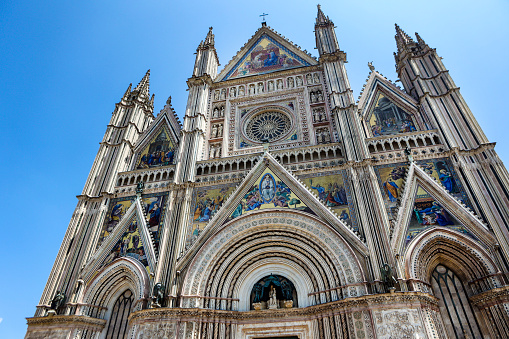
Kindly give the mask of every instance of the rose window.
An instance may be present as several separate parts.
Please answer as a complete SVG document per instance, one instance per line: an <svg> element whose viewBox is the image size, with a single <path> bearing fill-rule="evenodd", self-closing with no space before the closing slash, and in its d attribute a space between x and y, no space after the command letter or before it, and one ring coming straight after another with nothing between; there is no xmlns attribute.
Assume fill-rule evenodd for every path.
<svg viewBox="0 0 509 339"><path fill-rule="evenodd" d="M249 139L258 142L272 142L283 138L289 131L291 127L291 120L286 114L276 111L268 111L255 116L248 121L246 128L246 134Z"/></svg>

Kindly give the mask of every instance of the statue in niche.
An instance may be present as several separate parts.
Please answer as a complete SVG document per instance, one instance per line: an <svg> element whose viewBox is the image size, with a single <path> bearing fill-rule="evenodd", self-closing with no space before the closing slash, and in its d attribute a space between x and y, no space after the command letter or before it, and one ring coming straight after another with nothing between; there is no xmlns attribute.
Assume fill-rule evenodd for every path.
<svg viewBox="0 0 509 339"><path fill-rule="evenodd" d="M311 103L313 103L317 101L317 97L315 92L311 92L310 95L310 99Z"/></svg>
<svg viewBox="0 0 509 339"><path fill-rule="evenodd" d="M319 113L320 121L327 121L327 118L325 114L325 110L322 108L318 110Z"/></svg>
<svg viewBox="0 0 509 339"><path fill-rule="evenodd" d="M330 143L331 139L330 138L330 133L328 129L326 127L323 132L323 135L324 143Z"/></svg>
<svg viewBox="0 0 509 339"><path fill-rule="evenodd" d="M313 110L313 122L318 122L319 120L319 114L318 110Z"/></svg>
<svg viewBox="0 0 509 339"><path fill-rule="evenodd" d="M281 287L283 294L284 299L287 300L292 300L293 298L292 291L292 287L288 282L287 280L282 280L281 283Z"/></svg>
<svg viewBox="0 0 509 339"><path fill-rule="evenodd" d="M277 79L277 88L278 90L282 90L283 88L283 82L280 78L278 81Z"/></svg>
<svg viewBox="0 0 509 339"><path fill-rule="evenodd" d="M209 152L209 157L211 158L215 158L215 147L213 146L211 146Z"/></svg>
<svg viewBox="0 0 509 339"><path fill-rule="evenodd" d="M221 157L221 153L222 149L219 145L216 149L216 157L219 157L217 158Z"/></svg>
<svg viewBox="0 0 509 339"><path fill-rule="evenodd" d="M217 137L217 131L218 133L217 126L218 125L213 125L212 128L211 137L213 138Z"/></svg>
<svg viewBox="0 0 509 339"><path fill-rule="evenodd" d="M278 307L278 303L276 295L276 290L272 284L271 287L269 294L269 298L268 305L269 309L277 309Z"/></svg>
<svg viewBox="0 0 509 339"><path fill-rule="evenodd" d="M316 140L317 144L320 143L321 143L322 137L322 131L323 130L319 129L317 130L316 131Z"/></svg>
<svg viewBox="0 0 509 339"><path fill-rule="evenodd" d="M238 93L240 95L238 96L243 96L245 95L245 91L244 86L240 86L239 89Z"/></svg>
<svg viewBox="0 0 509 339"><path fill-rule="evenodd" d="M259 303L263 300L261 300L262 296L262 290L263 288L261 284L260 283L256 283L253 288L254 296L253 302L255 303Z"/></svg>
<svg viewBox="0 0 509 339"><path fill-rule="evenodd" d="M323 97L322 92L320 89L317 93L317 99L320 103L321 102L323 101Z"/></svg>
<svg viewBox="0 0 509 339"><path fill-rule="evenodd" d="M220 116L223 117L224 117L224 113L225 109L224 106L221 106Z"/></svg>
<svg viewBox="0 0 509 339"><path fill-rule="evenodd" d="M164 296L164 292L165 288L163 284L162 283L158 283L154 285L153 290L152 303L152 307L157 308L162 307L165 299Z"/></svg>
<svg viewBox="0 0 509 339"><path fill-rule="evenodd" d="M254 95L255 93L255 85L253 84L252 83L249 87L249 93L250 95Z"/></svg>
<svg viewBox="0 0 509 339"><path fill-rule="evenodd" d="M221 100L225 100L226 98L226 91L227 90L223 89L221 91L221 97L220 95Z"/></svg>
<svg viewBox="0 0 509 339"><path fill-rule="evenodd" d="M230 97L236 97L236 88L234 87L233 86L230 90Z"/></svg>
<svg viewBox="0 0 509 339"><path fill-rule="evenodd" d="M312 75L311 74L307 74L306 77L306 79L307 85L311 85L313 83L312 79Z"/></svg>
<svg viewBox="0 0 509 339"><path fill-rule="evenodd" d="M287 79L287 84L288 88L293 88L294 86L294 79L291 77Z"/></svg>
<svg viewBox="0 0 509 339"><path fill-rule="evenodd" d="M57 314L58 310L64 305L66 297L64 293L58 290L53 298L50 302L50 308L48 311L48 315L53 315Z"/></svg>
<svg viewBox="0 0 509 339"><path fill-rule="evenodd" d="M274 89L274 85L273 81L269 81L268 84L268 91L273 91Z"/></svg>
<svg viewBox="0 0 509 339"><path fill-rule="evenodd" d="M216 101L220 99L220 96L219 91L216 90L214 93L214 100L216 100Z"/></svg>
<svg viewBox="0 0 509 339"><path fill-rule="evenodd" d="M298 76L296 79L296 83L297 87L299 87L303 85L303 81L301 76Z"/></svg>
<svg viewBox="0 0 509 339"><path fill-rule="evenodd" d="M313 75L314 83L317 84L321 81L320 80L318 74L319 73L314 73Z"/></svg>
<svg viewBox="0 0 509 339"><path fill-rule="evenodd" d="M222 137L223 135L223 125L221 124L218 125L217 135L218 137Z"/></svg>
<svg viewBox="0 0 509 339"><path fill-rule="evenodd" d="M259 82L261 83L258 83L258 93L263 93L264 89L263 83Z"/></svg>
<svg viewBox="0 0 509 339"><path fill-rule="evenodd" d="M219 110L216 106L213 111L213 118L218 118L219 116Z"/></svg>

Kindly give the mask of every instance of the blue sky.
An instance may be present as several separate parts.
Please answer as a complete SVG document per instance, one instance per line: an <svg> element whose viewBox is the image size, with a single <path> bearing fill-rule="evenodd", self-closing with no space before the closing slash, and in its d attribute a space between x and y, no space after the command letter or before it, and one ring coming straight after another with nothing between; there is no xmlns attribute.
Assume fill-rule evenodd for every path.
<svg viewBox="0 0 509 339"><path fill-rule="evenodd" d="M187 100L186 79L192 75L195 48L206 35L209 25L214 27L216 47L223 68L260 26L259 14L266 12L268 25L316 56L313 28L317 3L309 1L276 2L212 1L116 1L21 1L3 0L0 4L0 114L1 176L0 208L2 213L3 245L0 249L2 260L0 286L0 338L22 338L26 330L25 318L33 315L77 201L75 196L81 192L112 111L129 84L139 82L147 69L151 69L151 92L156 94L155 113L161 109L170 94L178 115L182 116ZM505 108L505 77L509 75L507 37L509 33L509 5L507 1L373 1L346 1L329 0L320 2L325 13L335 22L340 46L348 55L347 71L356 98L369 72L367 64L370 60L387 79L396 80L393 55L395 49L394 26L396 22L410 35L417 31L439 54L489 139L497 142L497 151L503 160L509 160L508 115Z"/></svg>

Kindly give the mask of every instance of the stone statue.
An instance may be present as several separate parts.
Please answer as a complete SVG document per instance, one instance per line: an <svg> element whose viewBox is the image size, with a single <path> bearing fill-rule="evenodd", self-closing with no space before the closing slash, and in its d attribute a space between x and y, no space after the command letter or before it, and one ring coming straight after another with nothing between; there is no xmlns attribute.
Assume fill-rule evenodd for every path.
<svg viewBox="0 0 509 339"><path fill-rule="evenodd" d="M220 114L221 112L220 116L223 117L224 117L224 110L225 110L224 106L221 106L221 110Z"/></svg>
<svg viewBox="0 0 509 339"><path fill-rule="evenodd" d="M277 80L277 88L278 90L282 90L283 88L283 83L281 79Z"/></svg>
<svg viewBox="0 0 509 339"><path fill-rule="evenodd" d="M287 84L288 88L293 88L294 86L294 79L291 77L287 79Z"/></svg>
<svg viewBox="0 0 509 339"><path fill-rule="evenodd" d="M165 300L164 294L165 286L161 283L156 283L153 288L152 305L154 307L162 307Z"/></svg>
<svg viewBox="0 0 509 339"><path fill-rule="evenodd" d="M386 263L382 265L381 270L382 281L389 290L395 288L395 284L399 283L398 282L394 275L393 275L391 267Z"/></svg>
<svg viewBox="0 0 509 339"><path fill-rule="evenodd" d="M302 77L298 76L296 79L296 83L297 87L302 86L303 84L303 82Z"/></svg>
<svg viewBox="0 0 509 339"><path fill-rule="evenodd" d="M219 110L216 106L216 108L214 108L213 113L213 118L218 118L219 116Z"/></svg>
<svg viewBox="0 0 509 339"><path fill-rule="evenodd" d="M258 83L258 93L263 93L263 83L259 82L261 83Z"/></svg>
<svg viewBox="0 0 509 339"><path fill-rule="evenodd" d="M368 62L368 66L370 70L370 71L374 71L375 69L375 68L372 63L373 62Z"/></svg>
<svg viewBox="0 0 509 339"><path fill-rule="evenodd" d="M223 89L221 91L221 100L225 100L226 98L226 91L227 90Z"/></svg>
<svg viewBox="0 0 509 339"><path fill-rule="evenodd" d="M313 77L315 85L316 84L318 84L320 82L319 77L317 73L314 73Z"/></svg>
<svg viewBox="0 0 509 339"><path fill-rule="evenodd" d="M217 100L215 101L219 100L220 96L219 98L219 91L215 91L214 96L214 100Z"/></svg>
<svg viewBox="0 0 509 339"><path fill-rule="evenodd" d="M223 125L221 124L218 125L217 135L218 137L222 137L223 135Z"/></svg>
<svg viewBox="0 0 509 339"><path fill-rule="evenodd" d="M249 88L249 93L250 95L254 95L255 93L255 87L254 85L250 85Z"/></svg>
<svg viewBox="0 0 509 339"><path fill-rule="evenodd" d="M218 146L216 150L216 152L215 157L219 157L217 158L221 157L221 150L222 150L220 146Z"/></svg>
<svg viewBox="0 0 509 339"><path fill-rule="evenodd" d="M319 114L318 110L313 110L313 118L314 122L318 122L319 120Z"/></svg>
<svg viewBox="0 0 509 339"><path fill-rule="evenodd" d="M215 156L215 147L211 146L210 148L209 155L210 158L214 158Z"/></svg>
<svg viewBox="0 0 509 339"><path fill-rule="evenodd" d="M240 86L239 89L239 96L244 96L245 92L244 86Z"/></svg>
<svg viewBox="0 0 509 339"><path fill-rule="evenodd" d="M317 101L317 97L315 92L311 92L310 95L310 99L311 103L313 103Z"/></svg>
<svg viewBox="0 0 509 339"><path fill-rule="evenodd" d="M320 103L321 101L322 103L323 99L322 91L318 91L317 94L317 99Z"/></svg>
<svg viewBox="0 0 509 339"><path fill-rule="evenodd" d="M268 303L269 309L273 309L278 308L276 295L276 291L273 285L271 285L271 289L269 293L269 299Z"/></svg>
<svg viewBox="0 0 509 339"><path fill-rule="evenodd" d="M64 305L66 296L65 295L63 292L59 291L57 291L56 294L50 303L50 309L55 311L56 312L57 311Z"/></svg>
<svg viewBox="0 0 509 339"><path fill-rule="evenodd" d="M322 132L320 129L316 131L316 142L319 143L321 142L322 136Z"/></svg>
<svg viewBox="0 0 509 339"><path fill-rule="evenodd" d="M260 283L256 283L253 288L254 294L254 296L253 303L257 303L261 302L262 294L263 287L262 286Z"/></svg>
<svg viewBox="0 0 509 339"><path fill-rule="evenodd" d="M233 87L231 88L229 93L230 97L235 97L236 95L236 89L237 88Z"/></svg>
<svg viewBox="0 0 509 339"><path fill-rule="evenodd" d="M274 89L274 85L273 81L269 81L268 84L268 91L273 91Z"/></svg>
<svg viewBox="0 0 509 339"><path fill-rule="evenodd" d="M211 136L213 138L217 137L217 125L213 125L212 127Z"/></svg>
<svg viewBox="0 0 509 339"><path fill-rule="evenodd" d="M307 85L311 85L313 83L312 79L312 75L311 74L307 74L306 77L306 79Z"/></svg>
<svg viewBox="0 0 509 339"><path fill-rule="evenodd" d="M330 134L328 130L326 129L324 129L323 134L322 133L323 137L324 143L329 143L331 141L330 138Z"/></svg>

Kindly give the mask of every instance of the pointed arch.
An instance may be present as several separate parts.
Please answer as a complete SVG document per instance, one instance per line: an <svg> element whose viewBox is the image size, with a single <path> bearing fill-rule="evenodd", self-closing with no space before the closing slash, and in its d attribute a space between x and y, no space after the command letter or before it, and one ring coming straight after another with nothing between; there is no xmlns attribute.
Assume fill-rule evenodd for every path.
<svg viewBox="0 0 509 339"><path fill-rule="evenodd" d="M81 314L97 318L108 318L111 313L113 304L123 292L130 288L134 296L134 300L131 311L140 310L142 309L147 298L149 297L150 285L148 274L142 264L136 260L128 257L123 257L117 259L100 270L96 276L86 284L81 303L85 305L81 311Z"/></svg>
<svg viewBox="0 0 509 339"><path fill-rule="evenodd" d="M414 290L420 290L426 292L430 292L431 280L432 271L440 264L449 267L453 267L456 273L464 282L468 282L473 293L477 294L503 285L498 275L499 269L489 254L480 244L468 237L456 231L449 229L440 227L431 229L424 232L417 236L407 249L404 259L405 278L409 280Z"/></svg>

